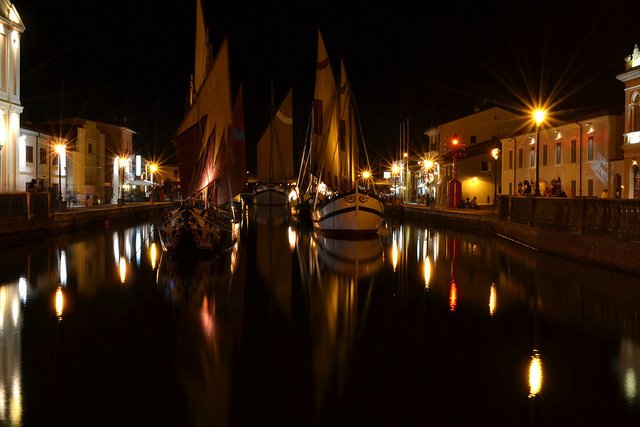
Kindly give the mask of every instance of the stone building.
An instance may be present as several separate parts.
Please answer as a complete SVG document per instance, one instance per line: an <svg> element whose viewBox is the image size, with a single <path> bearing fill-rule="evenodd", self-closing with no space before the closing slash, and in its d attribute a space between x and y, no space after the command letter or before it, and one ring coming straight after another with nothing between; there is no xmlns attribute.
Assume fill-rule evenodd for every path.
<svg viewBox="0 0 640 427"><path fill-rule="evenodd" d="M623 160L621 184L623 198L640 198L640 168L637 163L640 162L640 49L635 44L632 54L625 58L625 71L617 76L617 79L623 82L625 86L624 131L624 139L622 148L624 153Z"/></svg>

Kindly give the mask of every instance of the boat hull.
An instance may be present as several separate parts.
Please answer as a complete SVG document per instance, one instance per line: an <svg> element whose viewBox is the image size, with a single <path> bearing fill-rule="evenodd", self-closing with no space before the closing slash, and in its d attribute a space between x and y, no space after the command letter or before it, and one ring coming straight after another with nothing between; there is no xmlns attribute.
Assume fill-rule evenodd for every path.
<svg viewBox="0 0 640 427"><path fill-rule="evenodd" d="M182 206L177 208L167 210L160 219L158 226L161 242L164 251L191 255L204 254L212 254L223 251L234 245L238 238L239 232L239 224L230 218L219 216L211 211Z"/></svg>
<svg viewBox="0 0 640 427"><path fill-rule="evenodd" d="M288 196L284 190L277 188L266 188L264 189L260 189L255 192L253 196L253 204L256 205L285 206L288 202Z"/></svg>
<svg viewBox="0 0 640 427"><path fill-rule="evenodd" d="M311 211L311 217L314 229L318 232L329 236L358 238L376 235L380 229L384 212L384 204L374 195L354 192L330 199Z"/></svg>

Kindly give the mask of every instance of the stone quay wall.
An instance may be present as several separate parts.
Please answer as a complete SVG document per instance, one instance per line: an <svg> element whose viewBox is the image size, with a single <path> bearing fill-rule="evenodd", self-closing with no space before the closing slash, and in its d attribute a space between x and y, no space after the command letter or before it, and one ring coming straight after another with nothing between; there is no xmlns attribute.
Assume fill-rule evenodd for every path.
<svg viewBox="0 0 640 427"><path fill-rule="evenodd" d="M126 204L121 206L113 205L105 205L67 208L60 212L53 212L54 205L51 201L49 193L1 193L0 198L0 245L5 247L11 244L21 243L56 234L69 232L123 222L154 220L172 203L166 202L147 203L143 202Z"/></svg>

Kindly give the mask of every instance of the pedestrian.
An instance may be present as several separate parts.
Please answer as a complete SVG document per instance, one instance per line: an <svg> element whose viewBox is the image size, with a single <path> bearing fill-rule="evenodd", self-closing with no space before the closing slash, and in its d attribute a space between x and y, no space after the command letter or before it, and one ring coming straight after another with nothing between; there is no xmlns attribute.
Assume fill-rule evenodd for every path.
<svg viewBox="0 0 640 427"><path fill-rule="evenodd" d="M475 195L470 202L469 207L473 209L479 209L478 205L477 204L477 199Z"/></svg>
<svg viewBox="0 0 640 427"><path fill-rule="evenodd" d="M519 182L517 186L517 195L519 196L523 196L523 186L522 182Z"/></svg>
<svg viewBox="0 0 640 427"><path fill-rule="evenodd" d="M532 189L530 184L528 180L524 180L523 185L523 195L526 196L524 197L531 196Z"/></svg>

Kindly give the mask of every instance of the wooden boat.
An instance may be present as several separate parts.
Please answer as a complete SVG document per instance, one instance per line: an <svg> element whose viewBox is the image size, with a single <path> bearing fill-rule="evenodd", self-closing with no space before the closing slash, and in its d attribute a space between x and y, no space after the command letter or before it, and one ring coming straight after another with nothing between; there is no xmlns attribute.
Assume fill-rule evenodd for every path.
<svg viewBox="0 0 640 427"><path fill-rule="evenodd" d="M204 22L201 2L197 1L195 73L192 78L189 109L179 126L174 140L179 168L181 185L186 196L180 206L169 209L161 216L158 226L164 251L178 251L189 254L195 252L215 253L230 247L237 241L239 229L239 216L233 198L243 192L246 182L246 162L245 155L242 86L239 90L232 109L228 43L225 38L214 58Z"/></svg>
<svg viewBox="0 0 640 427"><path fill-rule="evenodd" d="M327 52L319 33L315 89L312 113L312 137L309 166L309 186L313 199L311 207L311 218L314 229L321 233L338 237L360 238L377 234L382 222L384 206L369 178L369 167L360 168L359 153L360 141L353 100L344 64L341 62L339 88L337 87Z"/></svg>

